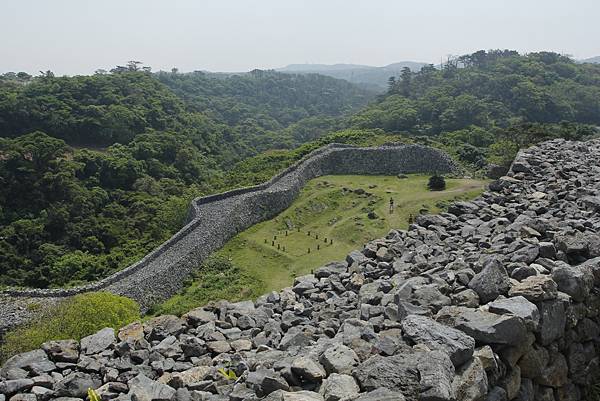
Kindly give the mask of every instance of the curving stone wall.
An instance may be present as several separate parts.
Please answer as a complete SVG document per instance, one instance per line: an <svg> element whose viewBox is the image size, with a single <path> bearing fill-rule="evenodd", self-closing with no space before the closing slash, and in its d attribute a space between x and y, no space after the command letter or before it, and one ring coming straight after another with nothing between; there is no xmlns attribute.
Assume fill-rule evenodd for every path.
<svg viewBox="0 0 600 401"><path fill-rule="evenodd" d="M98 282L83 286L64 289L48 289L6 290L2 295L12 297L36 297L51 298L71 296L83 292L103 290L130 297L138 302L144 311L153 304L174 295L181 287L183 281L200 262L238 233L257 223L271 218L289 207L307 181L323 175L344 174L393 175L400 173L432 172L436 171L445 173L455 171L457 167L448 156L439 150L418 145L393 145L370 148L361 148L338 144L332 144L316 150L269 181L260 185L195 199L192 203L188 215L188 224L167 241L138 262ZM7 299L4 304L10 304Z"/></svg>
<svg viewBox="0 0 600 401"><path fill-rule="evenodd" d="M128 325L117 332L107 328L80 340L47 341L42 348L12 357L0 368L0 392L10 401L84 399L87 387L96 388L102 400L315 401L593 401L593 386L600 382L600 140L585 142L554 140L520 152L507 175L490 184L489 190L471 202L457 202L440 215L420 215L408 230L391 230L385 238L376 239L348 254L345 261L327 263L312 274L296 278L292 287L260 296L256 301L215 302L193 310L180 317L165 315ZM238 379L226 379L219 369L232 370Z"/></svg>

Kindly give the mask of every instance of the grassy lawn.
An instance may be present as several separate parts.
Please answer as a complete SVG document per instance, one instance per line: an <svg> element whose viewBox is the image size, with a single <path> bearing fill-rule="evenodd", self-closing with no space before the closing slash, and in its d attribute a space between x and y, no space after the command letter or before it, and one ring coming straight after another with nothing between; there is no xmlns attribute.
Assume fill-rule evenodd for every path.
<svg viewBox="0 0 600 401"><path fill-rule="evenodd" d="M155 310L160 313L179 313L212 300L224 298L233 301L255 297L272 290L278 290L291 284L294 277L306 274L330 261L344 259L346 254L353 249L360 249L366 241L385 236L391 228L407 229L409 214L415 216L422 212L437 213L454 200L474 198L482 192L485 181L469 179L446 179L446 190L431 192L426 187L429 176L409 174L408 178L400 179L394 176L324 176L310 181L290 208L271 220L260 223L239 234L228 242L216 255L221 262L221 267L201 270L191 284L180 294L167 301ZM394 209L390 213L389 198L394 200Z"/></svg>

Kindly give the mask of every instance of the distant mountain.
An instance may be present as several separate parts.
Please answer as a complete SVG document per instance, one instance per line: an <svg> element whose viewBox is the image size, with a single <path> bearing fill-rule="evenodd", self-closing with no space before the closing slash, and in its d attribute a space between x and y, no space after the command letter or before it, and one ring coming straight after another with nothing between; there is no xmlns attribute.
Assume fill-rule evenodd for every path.
<svg viewBox="0 0 600 401"><path fill-rule="evenodd" d="M600 63L600 56L595 57L590 58L586 59L580 61L582 62L591 63Z"/></svg>
<svg viewBox="0 0 600 401"><path fill-rule="evenodd" d="M335 78L342 79L366 88L378 91L382 91L386 89L388 80L391 76L398 76L404 67L408 67L413 71L418 71L428 63L408 61L404 61L381 67L377 67L365 65L349 64L336 64L332 65L320 64L292 64L276 70L285 73L301 73L299 74L314 73L330 76Z"/></svg>

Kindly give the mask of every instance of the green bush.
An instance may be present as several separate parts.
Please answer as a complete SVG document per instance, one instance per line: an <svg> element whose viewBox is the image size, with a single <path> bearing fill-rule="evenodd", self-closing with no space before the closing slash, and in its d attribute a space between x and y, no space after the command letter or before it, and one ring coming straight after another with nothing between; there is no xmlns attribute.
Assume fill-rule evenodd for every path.
<svg viewBox="0 0 600 401"><path fill-rule="evenodd" d="M445 189L446 187L446 183L444 177L437 174L435 174L429 178L428 184L427 186L430 191L440 191Z"/></svg>
<svg viewBox="0 0 600 401"><path fill-rule="evenodd" d="M16 328L6 334L4 343L0 347L0 361L3 361L16 354L39 348L45 341L63 339L74 339L78 340L103 328L110 327L117 329L140 318L139 304L128 298L104 292L89 293L80 294L61 302L55 306L47 309L42 314L35 322Z"/></svg>

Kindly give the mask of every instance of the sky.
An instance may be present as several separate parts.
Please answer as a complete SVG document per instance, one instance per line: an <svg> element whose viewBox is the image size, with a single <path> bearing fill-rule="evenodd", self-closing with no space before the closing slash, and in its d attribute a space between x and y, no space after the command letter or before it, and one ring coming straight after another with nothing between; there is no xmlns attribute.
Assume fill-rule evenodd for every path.
<svg viewBox="0 0 600 401"><path fill-rule="evenodd" d="M91 74L98 69L108 69L136 59L155 70L177 68L181 71L207 70L212 71L247 71L255 68L269 69L297 63L350 63L380 66L406 60L438 63L449 55L460 55L483 49L507 48L524 52L551 50L581 59L600 55L600 25L597 20L600 13L600 0L264 0L0 0L0 72L24 71L34 74L51 69L57 75Z"/></svg>

